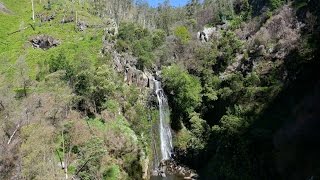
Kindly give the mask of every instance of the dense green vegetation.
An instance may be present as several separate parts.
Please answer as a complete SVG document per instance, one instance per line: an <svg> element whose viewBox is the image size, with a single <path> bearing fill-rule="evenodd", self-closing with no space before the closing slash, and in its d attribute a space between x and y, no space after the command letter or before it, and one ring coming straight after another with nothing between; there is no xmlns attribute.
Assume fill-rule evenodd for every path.
<svg viewBox="0 0 320 180"><path fill-rule="evenodd" d="M285 106L291 101L298 103L306 103L306 96L320 97L313 92L316 88L313 83L318 82L320 76L309 66L319 67L319 63L313 58L319 46L310 41L305 44L303 40L311 37L319 39L319 34L302 31L298 46L289 51L287 56L283 58L285 62L279 58L272 59L273 65L269 68L267 73L263 72L270 57L257 51L249 52L264 43L266 47L279 46L278 39L273 38L266 43L263 39L263 33L256 36L250 35L257 39L251 44L245 39L240 40L238 36L232 29L243 28L247 25L242 21L248 21L253 24L257 17L253 14L252 20L238 17L248 13L251 8L255 8L254 4L249 8L244 8L232 15L227 15L231 23L230 29L221 31L220 38L213 39L210 43L198 45L190 53L190 48L184 47L187 51L178 58L186 60L191 55L194 59L185 63L179 61L183 66L173 65L163 70L163 78L172 109L172 126L177 132L175 143L180 161L200 170L203 179L282 179L289 176L294 179L307 178L308 174L296 169L299 165L292 167L290 162L299 163L307 163L299 158L308 156L306 147L300 147L300 142L309 140L299 137L304 140L290 140L297 146L298 153L293 149L288 149L287 145L274 143L279 139L288 137L281 137L277 132L290 131L288 124L294 125L297 117ZM270 19L262 25L268 27L268 23L273 21L272 13L276 14L282 11L283 1L271 1L266 4L271 8L263 16L268 15ZM183 28L177 27L174 33L178 39L186 39ZM303 6L304 8L319 9L319 3L312 2ZM300 86L310 87L310 89L303 90L291 89ZM231 65L237 62L241 65L233 70ZM318 175L319 170L311 168L309 170ZM283 157L286 152L290 154L290 159ZM239 6L248 6L244 0ZM319 27L319 21L313 21L314 25ZM295 9L294 13L301 13L301 9ZM195 46L192 44L184 41L186 46ZM306 113L305 111L296 109L297 113ZM296 107L299 105L292 103L290 107ZM296 175L291 175L290 170L295 171ZM316 113L314 107L311 113ZM313 153L317 148L311 148ZM277 36L276 32L270 36ZM258 63L253 66L252 61ZM286 76L284 72L291 74ZM320 165L314 162L314 166ZM273 106L278 103L282 105ZM309 62L304 61L309 58Z"/></svg>
<svg viewBox="0 0 320 180"><path fill-rule="evenodd" d="M191 0L185 7L171 7L169 1L165 1L156 8L150 8L145 1L119 0L72 1L66 0L34 0L35 20L32 20L31 0L0 0L0 121L0 179L72 179L148 179L150 174L157 131L158 110L147 74L158 74L156 78L161 79L169 102L173 135L175 161L196 170L202 179L307 179L320 177L319 165L319 103L319 52L320 3L316 0L295 0L291 2L280 0L207 0L203 1ZM47 35L60 42L57 46L44 49L33 47L31 40L41 35ZM207 33L207 41L201 41L199 35L202 31Z"/></svg>
<svg viewBox="0 0 320 180"><path fill-rule="evenodd" d="M137 63L138 68L142 70L146 68L150 69L155 62L154 61L155 57L154 56L153 51L164 43L165 39L165 31L158 29L151 32L147 29L143 28L140 26L133 23L125 23L120 25L117 44L116 45L117 50L120 52L132 51L135 56L138 57L138 65Z"/></svg>
<svg viewBox="0 0 320 180"><path fill-rule="evenodd" d="M158 115L148 108L150 114L146 113L147 96L148 92L133 85L128 86L113 68L111 52L107 52L102 57L100 53L103 46L101 39L105 35L104 28L108 26L105 20L91 14L91 6L89 2L79 3L73 3L69 1L35 1L35 7L36 15L48 15L55 14L54 19L48 22L43 22L37 17L34 23L31 18L32 11L25 7L31 7L30 1L6 1L1 1L13 14L4 14L0 12L1 29L0 34L2 41L0 45L1 61L3 65L0 69L1 109L1 137L6 145L1 148L0 167L0 179L8 179L12 177L19 179L58 179L75 177L83 179L141 179L148 170L149 160L151 155L149 130L151 126L150 120L155 120ZM28 41L39 34L47 34L59 40L59 46L45 50L33 48ZM148 40L153 40L152 47L147 53L160 46L164 38L163 32L159 30L151 34ZM84 21L89 27L84 31L80 31L75 22L61 23L61 19L68 16L75 18L79 21ZM19 162L21 171L14 168ZM4 118L9 115L8 119Z"/></svg>

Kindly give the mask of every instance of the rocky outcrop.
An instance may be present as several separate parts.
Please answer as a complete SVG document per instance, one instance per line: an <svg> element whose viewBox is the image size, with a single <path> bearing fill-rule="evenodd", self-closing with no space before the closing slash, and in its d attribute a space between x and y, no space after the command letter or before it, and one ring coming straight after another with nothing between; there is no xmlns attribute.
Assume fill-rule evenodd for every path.
<svg viewBox="0 0 320 180"><path fill-rule="evenodd" d="M271 71L273 66L277 66L281 63L284 63L285 59L290 52L298 46L299 41L301 34L301 30L304 26L297 18L293 9L290 5L285 5L274 14L273 16L266 20L265 18L258 19L245 24L239 29L235 31L238 37L244 41L248 50L243 50L242 54L238 54L233 61L220 76L221 80L225 78L233 72L238 71L242 72L244 75L250 72L255 71L261 74L267 74L270 69ZM244 54L248 54L248 57L244 58Z"/></svg>
<svg viewBox="0 0 320 180"><path fill-rule="evenodd" d="M301 27L305 26L299 22L298 22L297 18L294 13L294 10L289 5L285 5L282 9L280 9L278 13L270 18L257 32L248 39L249 47L251 45L250 54L254 54L260 56L268 56L274 59L284 59L289 52L297 46L298 40L300 37Z"/></svg>
<svg viewBox="0 0 320 180"><path fill-rule="evenodd" d="M208 42L210 39L215 38L219 38L221 36L219 32L221 30L226 30L228 27L228 23L225 23L221 25L217 25L216 27L203 27L205 28L201 31L197 33L197 35L198 39L202 42Z"/></svg>
<svg viewBox="0 0 320 180"><path fill-rule="evenodd" d="M62 20L61 19L61 23L65 24L66 23L74 22L74 16L64 16Z"/></svg>
<svg viewBox="0 0 320 180"><path fill-rule="evenodd" d="M149 162L150 164L149 159L147 156L146 159L145 157L142 163L142 167L143 171L142 169L143 174L142 179L147 180L149 177L149 173L148 168L149 170Z"/></svg>
<svg viewBox="0 0 320 180"><path fill-rule="evenodd" d="M60 43L59 41L50 36L46 35L38 35L30 39L30 43L31 42L33 47L36 48L40 48L46 50L50 48L58 46Z"/></svg>
<svg viewBox="0 0 320 180"><path fill-rule="evenodd" d="M125 76L125 80L129 85L134 84L138 86L139 87L148 87L149 82L148 79L148 78L145 73L140 70L137 69L133 67L127 66L129 67L126 67L124 72Z"/></svg>
<svg viewBox="0 0 320 180"><path fill-rule="evenodd" d="M180 165L173 160L165 160L161 161L159 166L158 169L157 169L152 172L152 176L157 176L166 177L166 175L173 175L179 177L180 177L183 179L194 180L199 179L199 177L197 173L193 170L187 167Z"/></svg>
<svg viewBox="0 0 320 180"><path fill-rule="evenodd" d="M121 54L117 52L113 51L112 54L114 67L116 71L124 75L124 81L129 85L133 84L141 88L147 87L149 88L153 88L153 77L151 73L142 71L136 68L137 58L127 53L123 53ZM103 52L110 52L108 48L103 50Z"/></svg>
<svg viewBox="0 0 320 180"><path fill-rule="evenodd" d="M208 42L212 35L213 34L216 32L217 32L217 31L216 27L205 27L204 30L197 33L197 36L201 42Z"/></svg>
<svg viewBox="0 0 320 180"><path fill-rule="evenodd" d="M89 28L93 28L104 29L105 33L105 35L107 34L112 36L116 36L118 33L118 29L117 25L114 21L109 19L105 21L102 23L95 23L89 20L90 19L82 18L78 17L77 22L76 21L78 31L84 31ZM74 21L74 17L72 16L68 16L70 17L66 17L60 22L62 23L66 23Z"/></svg>
<svg viewBox="0 0 320 180"><path fill-rule="evenodd" d="M56 15L54 14L49 14L51 15L45 14L40 14L35 17L39 18L41 22L48 22L54 20L54 19Z"/></svg>
<svg viewBox="0 0 320 180"><path fill-rule="evenodd" d="M106 22L106 26L108 27L105 28L105 32L109 35L114 36L118 34L118 27L115 21L110 19Z"/></svg>
<svg viewBox="0 0 320 180"><path fill-rule="evenodd" d="M84 31L90 26L84 21L78 21L77 23L77 27L79 31Z"/></svg>
<svg viewBox="0 0 320 180"><path fill-rule="evenodd" d="M114 50L114 46L115 42L114 38L109 38L115 36L118 34L118 27L114 20L110 19L109 19L104 22L105 27L104 29L105 33L103 39L104 46L102 50L101 51L102 54L111 54L113 61L114 68L118 73L123 74L125 82L130 85L135 85L141 88L150 88L152 89L154 85L153 77L152 73L138 69L137 69L136 65L138 61L136 57L135 58L132 54L126 53L118 53L118 52Z"/></svg>

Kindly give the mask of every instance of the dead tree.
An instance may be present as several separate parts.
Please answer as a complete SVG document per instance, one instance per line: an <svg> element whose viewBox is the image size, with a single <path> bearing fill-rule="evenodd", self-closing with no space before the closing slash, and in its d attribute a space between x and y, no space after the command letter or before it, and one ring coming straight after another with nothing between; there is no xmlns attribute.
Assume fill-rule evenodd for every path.
<svg viewBox="0 0 320 180"><path fill-rule="evenodd" d="M0 111L5 110L5 106L4 106L2 101L0 101Z"/></svg>
<svg viewBox="0 0 320 180"><path fill-rule="evenodd" d="M33 22L35 22L35 18L34 5L34 0L31 0L32 6L32 18Z"/></svg>

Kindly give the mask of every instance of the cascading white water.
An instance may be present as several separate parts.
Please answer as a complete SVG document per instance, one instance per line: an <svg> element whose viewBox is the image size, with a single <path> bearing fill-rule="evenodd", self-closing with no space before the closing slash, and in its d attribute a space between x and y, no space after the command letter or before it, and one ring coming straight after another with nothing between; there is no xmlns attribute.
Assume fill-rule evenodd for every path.
<svg viewBox="0 0 320 180"><path fill-rule="evenodd" d="M161 82L155 80L155 90L157 97L159 106L159 110L160 118L159 127L161 151L161 160L166 160L170 159L173 148L172 143L172 139L171 130L169 124L169 116L170 118L169 112L169 108L167 100L163 90L161 86Z"/></svg>

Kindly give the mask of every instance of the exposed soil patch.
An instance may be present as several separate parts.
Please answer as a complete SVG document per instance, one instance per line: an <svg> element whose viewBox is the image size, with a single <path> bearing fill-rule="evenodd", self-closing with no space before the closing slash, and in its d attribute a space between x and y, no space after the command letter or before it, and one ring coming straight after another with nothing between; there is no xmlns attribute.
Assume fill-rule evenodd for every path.
<svg viewBox="0 0 320 180"><path fill-rule="evenodd" d="M12 12L7 8L6 8L4 4L0 2L0 13L11 14Z"/></svg>

